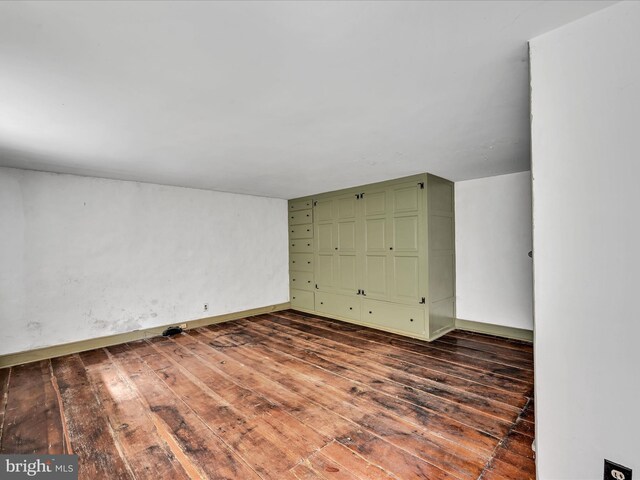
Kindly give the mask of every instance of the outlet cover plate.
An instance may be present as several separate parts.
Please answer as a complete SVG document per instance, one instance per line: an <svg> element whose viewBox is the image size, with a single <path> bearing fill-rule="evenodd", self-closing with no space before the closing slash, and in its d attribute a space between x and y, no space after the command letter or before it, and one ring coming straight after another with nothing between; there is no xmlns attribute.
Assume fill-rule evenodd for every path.
<svg viewBox="0 0 640 480"><path fill-rule="evenodd" d="M604 480L632 480L632 470L609 460L605 459L604 476Z"/></svg>

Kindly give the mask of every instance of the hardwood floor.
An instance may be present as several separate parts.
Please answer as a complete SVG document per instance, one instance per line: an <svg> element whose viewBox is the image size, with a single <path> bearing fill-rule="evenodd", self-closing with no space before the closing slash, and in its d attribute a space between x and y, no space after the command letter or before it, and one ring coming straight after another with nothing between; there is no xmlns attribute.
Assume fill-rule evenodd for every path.
<svg viewBox="0 0 640 480"><path fill-rule="evenodd" d="M160 337L0 370L0 453L78 453L81 478L142 479L220 478L225 479L535 479L535 464L531 447L534 432L533 403L533 356L531 344L456 331L431 344L333 320L286 311L201 328L170 338Z"/></svg>

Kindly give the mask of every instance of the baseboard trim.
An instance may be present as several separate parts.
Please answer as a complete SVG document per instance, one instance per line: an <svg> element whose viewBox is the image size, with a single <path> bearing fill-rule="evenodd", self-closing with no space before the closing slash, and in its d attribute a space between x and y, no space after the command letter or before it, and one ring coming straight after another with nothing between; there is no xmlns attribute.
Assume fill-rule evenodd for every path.
<svg viewBox="0 0 640 480"><path fill-rule="evenodd" d="M460 319L456 319L455 323L456 329L479 333L488 334L506 338L529 342L533 342L534 335L532 330L523 329L473 321Z"/></svg>
<svg viewBox="0 0 640 480"><path fill-rule="evenodd" d="M78 341L9 354L0 355L0 368L8 367L57 357L94 349L101 348L161 335L165 329L176 324L170 324L125 333ZM290 302L278 304L204 318L186 322L187 329L191 329L224 322L256 315L290 309Z"/></svg>

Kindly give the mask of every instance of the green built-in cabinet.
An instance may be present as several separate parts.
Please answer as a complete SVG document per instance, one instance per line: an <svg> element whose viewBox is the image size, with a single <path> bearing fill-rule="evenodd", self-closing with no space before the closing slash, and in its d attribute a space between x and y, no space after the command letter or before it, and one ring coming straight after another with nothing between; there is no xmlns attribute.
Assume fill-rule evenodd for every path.
<svg viewBox="0 0 640 480"><path fill-rule="evenodd" d="M423 174L410 177L322 194L289 201L289 244L291 303L293 308L419 338L431 340L454 328L455 310L454 194L453 183L433 175Z"/></svg>

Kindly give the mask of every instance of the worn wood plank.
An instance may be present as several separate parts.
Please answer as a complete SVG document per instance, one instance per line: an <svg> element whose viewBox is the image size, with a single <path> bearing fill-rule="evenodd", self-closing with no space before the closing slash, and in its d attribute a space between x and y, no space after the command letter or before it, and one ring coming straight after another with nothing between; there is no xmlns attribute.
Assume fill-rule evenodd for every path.
<svg viewBox="0 0 640 480"><path fill-rule="evenodd" d="M179 396L183 398L196 414L215 430L216 434L235 450L260 474L272 478L286 471L316 450L322 447L328 440L289 415L267 400L237 385L235 387L220 385L220 376L187 350L163 339L158 339L154 345L142 346L137 347L147 364L162 375L164 381ZM159 345L156 351L164 350L165 356L152 350ZM240 397L253 399L248 402L239 401ZM228 393L232 393L232 398L223 398ZM175 354L179 358L179 362L172 358ZM169 361L169 365L164 364L165 360ZM244 389L244 394L237 394Z"/></svg>
<svg viewBox="0 0 640 480"><path fill-rule="evenodd" d="M283 335L287 338L292 336L313 343L313 349L317 352L327 352L336 350L349 354L353 357L360 358L367 358L374 368L378 365L397 370L401 374L411 375L413 379L417 378L434 382L441 386L449 387L493 399L520 409L525 405L527 398L521 394L478 382L478 372L474 370L466 370L469 377L473 376L474 380L455 375L450 371L444 372L437 369L432 369L430 362L424 366L389 357L395 350L383 347L375 350L367 349L357 349L323 337L304 332L272 320L269 316L262 316L251 320L251 325L248 320L240 320L237 324L254 327L267 326Z"/></svg>
<svg viewBox="0 0 640 480"><path fill-rule="evenodd" d="M492 460L482 477L485 478L488 476L488 472L494 472L499 475L512 479L535 480L535 462L532 460L513 453L503 448L497 450L496 455Z"/></svg>
<svg viewBox="0 0 640 480"><path fill-rule="evenodd" d="M503 436L520 412L517 408L509 408L498 403L489 401L479 396L470 396L462 392L449 391L434 385L423 385L419 382L404 384L389 381L388 372L384 370L381 375L374 374L375 367L371 367L370 362L361 369L357 369L358 360L347 356L341 365L328 360L309 349L314 347L304 343L294 337L280 341L273 335L260 335L256 332L252 334L256 340L276 351L283 347L288 354L361 385L366 385L376 390L417 405L428 406L432 410L461 420L474 428ZM335 360L340 357L339 352L333 352L328 358ZM254 331L260 327L254 326Z"/></svg>
<svg viewBox="0 0 640 480"><path fill-rule="evenodd" d="M132 471L137 479L158 479L156 478L188 479L189 475L178 459L171 451L170 447L159 435L150 413L137 394L122 377L104 350L95 350L79 354L87 372L89 381L103 408L115 437L120 445Z"/></svg>
<svg viewBox="0 0 640 480"><path fill-rule="evenodd" d="M522 397L532 389L529 383L502 377L490 371L483 371L467 366L460 365L431 357L427 357L398 349L392 346L367 342L355 346L343 338L329 338L322 329L311 332L309 326L282 317L262 316L258 320L265 319L270 320L281 326L289 327L297 332L296 336L300 336L327 347L346 349L358 355L370 354L389 359L403 365L402 369L420 372L424 369L443 375L460 378L508 393L515 394L519 397L515 404L522 404Z"/></svg>
<svg viewBox="0 0 640 480"><path fill-rule="evenodd" d="M389 480L397 477L389 472L384 470L380 467L368 461L363 457L359 455L353 450L346 447L338 442L334 441L323 448L321 451L325 456L344 468L357 477L363 480Z"/></svg>
<svg viewBox="0 0 640 480"><path fill-rule="evenodd" d="M322 449L306 459L304 463L308 467L321 477L342 480L362 480L341 465L324 455Z"/></svg>
<svg viewBox="0 0 640 480"><path fill-rule="evenodd" d="M469 339L475 342L484 343L491 345L496 345L505 348L511 348L517 350L526 352L533 355L533 344L522 340L512 339L480 333L461 330L455 330L448 333L446 337Z"/></svg>
<svg viewBox="0 0 640 480"><path fill-rule="evenodd" d="M150 409L167 428L186 457L196 466L202 478L237 478L258 479L258 475L234 450L227 445L186 405L181 397L177 396L164 381L136 354L135 345L131 347L111 347L107 349L116 364L132 383L148 405ZM215 413L218 409L212 408Z"/></svg>
<svg viewBox="0 0 640 480"><path fill-rule="evenodd" d="M7 403L8 393L10 381L11 368L5 368L0 370L0 449L2 444L2 439L4 427L5 413Z"/></svg>
<svg viewBox="0 0 640 480"><path fill-rule="evenodd" d="M262 434L265 442L273 444L271 448L265 448L265 454L272 458L272 453L278 449L284 449L287 455L292 455L294 464L305 458L314 451L325 445L329 440L291 415L261 395L234 382L230 382L198 357L188 350L169 341L159 341L154 342L154 347L172 361L175 367L182 369L183 374L191 376L207 390L215 394L218 402L227 402L229 412L237 419L242 417L246 422L259 416L259 421L255 422L256 426L256 431ZM174 360L172 356L179 356L179 361ZM163 369L163 375L171 368ZM152 355L145 356L146 362Z"/></svg>
<svg viewBox="0 0 640 480"><path fill-rule="evenodd" d="M378 394L356 386L342 377L338 377L314 366L303 363L256 344L248 348L245 337L243 345L235 345L229 336L216 338L216 344L219 349L222 341L229 344L223 348L227 355L239 355L245 362L257 369L268 371L270 377L290 388L294 389L311 400L321 403L372 432L382 433L384 440L401 449L413 452L423 460L429 459L442 472L455 472L462 478L477 478L488 457L477 451L469 449L464 444L465 436L487 438L469 428L465 429L463 425L452 426L453 421L444 421L440 424L456 437L456 441L451 441L434 435L433 430L437 429L436 421L429 423L430 429L422 428L416 430L416 425L407 425L405 416L399 415L397 406L390 407L394 400L391 396L386 399L387 405L364 398L368 394L375 399ZM403 414L416 416L411 407L405 406ZM497 440L487 441L487 449L493 449ZM296 372L295 378L288 372ZM460 430L464 431L466 435L460 435ZM377 440L371 439L372 443L377 444Z"/></svg>
<svg viewBox="0 0 640 480"><path fill-rule="evenodd" d="M80 478L103 478L128 479L134 478L128 464L121 454L121 449L105 416L103 408L92 390L83 364L77 354L53 359L52 366L60 393L72 446L74 453L78 454Z"/></svg>
<svg viewBox="0 0 640 480"><path fill-rule="evenodd" d="M339 343L298 332L294 329L261 319L250 324L252 332L259 332L269 336L270 340L277 342L282 347L299 345L323 358L339 363L349 370L356 370L360 369L368 374L374 374L397 383L415 388L446 399L453 399L458 403L467 403L482 412L512 421L526 403L527 397L448 375L440 374L423 367L415 367L422 375L411 374L410 365L371 351L347 348ZM250 326L240 320L239 325Z"/></svg>
<svg viewBox="0 0 640 480"><path fill-rule="evenodd" d="M7 454L59 454L66 453L62 423L57 394L51 382L51 373L48 360L12 367L10 379L11 384L7 394L3 435L0 452Z"/></svg>
<svg viewBox="0 0 640 480"><path fill-rule="evenodd" d="M78 446L85 474L108 478L158 478L398 479L412 478L488 480L535 478L535 462L531 447L535 425L531 344L466 332L452 332L432 344L330 319L288 311L272 315L263 315L198 329L170 338L155 338L59 359L0 371L0 452L5 450L7 431L23 451L51 448L69 452ZM23 398L36 399L27 405Z"/></svg>
<svg viewBox="0 0 640 480"><path fill-rule="evenodd" d="M340 332L345 334L379 343L391 343L404 349L418 353L424 353L436 351L448 352L456 354L454 358L459 362L470 362L487 367L492 370L496 370L496 363L506 372L511 372L511 375L518 374L520 370L533 370L533 358L513 358L509 356L499 355L491 351L477 350L440 341L428 342L394 334L386 333L374 329L366 328L353 333L349 332ZM304 317L306 323L336 332L335 323L321 317ZM276 312L273 316L294 319L295 315L288 312ZM503 367L512 367L507 370ZM297 316L300 321L301 316Z"/></svg>
<svg viewBox="0 0 640 480"><path fill-rule="evenodd" d="M533 382L533 372L505 364L458 354L454 351L449 351L435 348L426 343L422 345L417 345L407 341L401 336L370 330L363 330L353 334L337 332L318 322L312 324L298 316L285 312L280 312L268 316L276 321L308 333L314 333L319 336L331 339L353 347L368 350L381 351L382 346L393 347L395 358L407 358L419 365L434 364L433 359L445 361L446 369L450 369L456 365L479 372L483 372L507 390L517 388L520 383L525 391Z"/></svg>

